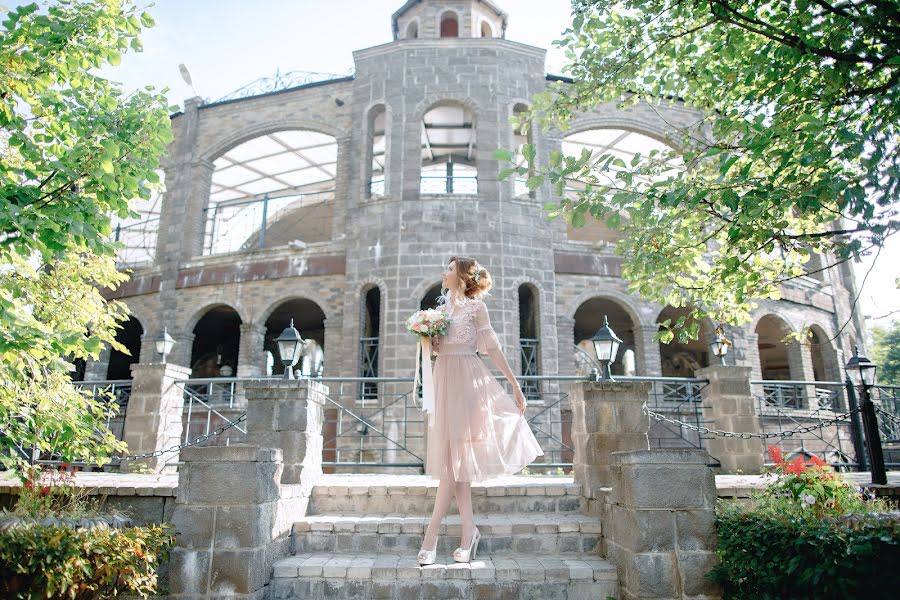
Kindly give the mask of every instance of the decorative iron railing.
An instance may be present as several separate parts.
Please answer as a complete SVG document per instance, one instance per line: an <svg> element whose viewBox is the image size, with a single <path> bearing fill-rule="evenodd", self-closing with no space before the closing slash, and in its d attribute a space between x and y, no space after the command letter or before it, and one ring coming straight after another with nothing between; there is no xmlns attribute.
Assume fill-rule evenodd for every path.
<svg viewBox="0 0 900 600"><path fill-rule="evenodd" d="M477 176L428 176L422 175L420 183L420 194L477 194L478 190L477 180Z"/></svg>
<svg viewBox="0 0 900 600"><path fill-rule="evenodd" d="M307 243L331 239L331 222L330 207L334 197L334 189L309 193L283 192L267 194L258 197L229 200L216 203L204 209L206 221L203 255L211 255L243 251L271 246L270 231L277 224L286 230L280 233L281 238L300 227L306 233L300 241Z"/></svg>
<svg viewBox="0 0 900 600"><path fill-rule="evenodd" d="M363 400L372 400L377 398L377 385L372 381L367 380L378 376L378 361L379 337L365 337L360 339L360 377L364 379L359 384L359 397Z"/></svg>
<svg viewBox="0 0 900 600"><path fill-rule="evenodd" d="M212 103L216 103L256 96L311 84L352 78L352 71L346 75L316 72L300 71L291 71L283 74L277 68L274 76L260 78L220 98Z"/></svg>
<svg viewBox="0 0 900 600"><path fill-rule="evenodd" d="M133 267L154 263L160 218L152 218L135 223L124 225L120 223L116 225L111 237L112 241L122 244L117 254L117 264L118 268Z"/></svg>
<svg viewBox="0 0 900 600"><path fill-rule="evenodd" d="M531 377L540 375L539 370L539 340L534 338L521 338L520 342L522 373L523 377ZM522 383L522 389L526 399L536 401L540 400L540 387L534 379L524 379Z"/></svg>
<svg viewBox="0 0 900 600"><path fill-rule="evenodd" d="M886 385L877 385L869 390L872 400L876 407L876 414L878 422L878 426L886 468L900 468L900 386Z"/></svg>
<svg viewBox="0 0 900 600"><path fill-rule="evenodd" d="M778 433L831 420L847 406L844 383L840 382L751 380L752 393L757 403L757 410L763 432ZM851 470L858 467L858 460L852 444L852 435L849 422L840 422L829 426L818 428L804 434L773 438L770 444L778 447L786 459L801 455L808 457L815 455L840 470ZM767 452L766 465L774 464Z"/></svg>

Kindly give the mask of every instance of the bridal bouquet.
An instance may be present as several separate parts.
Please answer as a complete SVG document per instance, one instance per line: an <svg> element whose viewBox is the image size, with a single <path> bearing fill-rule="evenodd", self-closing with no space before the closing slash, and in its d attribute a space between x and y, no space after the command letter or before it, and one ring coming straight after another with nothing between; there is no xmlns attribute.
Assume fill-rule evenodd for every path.
<svg viewBox="0 0 900 600"><path fill-rule="evenodd" d="M419 310L409 317L406 322L407 330L417 335L417 342L415 366L414 398L420 382L420 366L422 372L421 376L423 403L421 409L429 415L434 415L434 387L431 360L432 351L431 338L436 335L445 334L451 321L449 317L442 311L435 309Z"/></svg>
<svg viewBox="0 0 900 600"><path fill-rule="evenodd" d="M431 337L441 334L446 334L446 330L450 323L449 317L442 311L435 309L418 310L406 320L406 326L409 331L420 336Z"/></svg>

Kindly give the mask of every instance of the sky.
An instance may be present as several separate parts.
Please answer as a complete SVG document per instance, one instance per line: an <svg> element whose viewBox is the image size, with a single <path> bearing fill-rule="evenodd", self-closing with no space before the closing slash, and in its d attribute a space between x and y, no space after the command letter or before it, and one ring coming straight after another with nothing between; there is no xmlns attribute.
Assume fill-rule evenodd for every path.
<svg viewBox="0 0 900 600"><path fill-rule="evenodd" d="M277 72L303 71L347 75L353 67L352 51L392 42L390 15L404 4L403 0L171 0L157 0L148 10L157 23L142 34L143 53L125 55L119 67L104 69L103 74L131 90L153 84L158 90L167 87L170 104L182 106L184 100L195 95L179 74L178 64L183 63L188 67L196 93L212 102L262 77L270 77ZM547 72L559 73L564 62L563 54L551 45L571 23L569 0L492 0L509 15L506 39L548 49ZM900 274L900 239L900 235L890 239L873 267L873 255L855 265L858 285L865 281L858 303L863 315L874 318L869 324L887 325L894 319L900 321L900 294L894 282Z"/></svg>

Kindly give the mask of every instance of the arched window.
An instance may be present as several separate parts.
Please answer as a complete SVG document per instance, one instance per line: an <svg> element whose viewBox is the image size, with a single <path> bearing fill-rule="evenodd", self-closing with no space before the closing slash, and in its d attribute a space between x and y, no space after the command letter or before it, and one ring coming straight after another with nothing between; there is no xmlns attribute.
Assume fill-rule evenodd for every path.
<svg viewBox="0 0 900 600"><path fill-rule="evenodd" d="M576 311L573 338L575 345L576 365L581 374L589 374L591 367L600 368L591 339L603 324L604 317L608 317L608 325L623 341L619 349L616 359L611 365L612 375L632 376L636 374L636 347L635 322L628 310L616 300L603 297L594 297L581 304Z"/></svg>
<svg viewBox="0 0 900 600"><path fill-rule="evenodd" d="M229 150L215 160L206 215L206 226L203 254L207 255L284 245L294 242L310 243L330 241L337 158L337 141L333 136L309 130L284 130L256 137Z"/></svg>
<svg viewBox="0 0 900 600"><path fill-rule="evenodd" d="M407 27L406 34L406 39L414 39L418 38L418 21L411 21Z"/></svg>
<svg viewBox="0 0 900 600"><path fill-rule="evenodd" d="M493 31L491 25L486 21L481 21L481 38L493 38Z"/></svg>
<svg viewBox="0 0 900 600"><path fill-rule="evenodd" d="M694 377L696 370L709 366L709 339L713 333L706 322L701 322L698 338L681 341L678 337L667 343L659 342L662 376L667 377ZM668 320L672 326L682 317L686 317L685 326L692 325L692 320L688 317L691 311L689 307L677 307L667 306L657 317L657 323L662 323ZM659 330L663 330L662 325Z"/></svg>
<svg viewBox="0 0 900 600"><path fill-rule="evenodd" d="M526 128L524 135L516 124L513 129L513 145L516 151L515 163L516 167L527 167L527 162L522 151L524 145L533 143L533 139L532 132L530 127ZM523 176L520 175L516 177L514 187L514 196L518 198L523 197L535 198L536 192L529 190L526 184L527 180L533 173L533 169L529 169L528 173ZM527 112L528 108L525 104L516 104L513 110L514 116L517 117Z"/></svg>
<svg viewBox="0 0 900 600"><path fill-rule="evenodd" d="M621 159L628 166L637 153L647 158L654 150L658 152L661 160L665 159L673 168L682 168L682 160L668 155L672 148L660 141L644 134L628 130L609 128L598 128L583 131L567 136L562 143L563 155L579 157L585 149L591 152L590 162L594 172L600 179L600 184L617 184L616 174L623 168L611 163L605 170L603 167L610 155L616 159ZM576 228L568 224L568 240L603 245L613 244L621 235L609 227L606 221L610 215L603 220L597 220L587 213L585 226ZM565 193L573 197L586 186L582 181L568 180ZM664 173L662 177L667 177L670 173Z"/></svg>
<svg viewBox="0 0 900 600"><path fill-rule="evenodd" d="M377 198L385 196L385 178L387 113L384 105L379 105L370 112L368 123L368 136L369 142L368 149L369 159L367 163L369 171L368 175L367 196L371 198Z"/></svg>
<svg viewBox="0 0 900 600"><path fill-rule="evenodd" d="M440 37L444 38L455 37L459 37L459 29L458 20L455 14L447 13L441 17L440 28Z"/></svg>
<svg viewBox="0 0 900 600"><path fill-rule="evenodd" d="M540 376L539 311L537 292L531 284L524 284L519 286L518 294L519 314L519 327L521 358L521 375L526 376ZM525 380L522 385L523 391L528 399L535 400L540 400L540 387L538 382L534 380Z"/></svg>
<svg viewBox="0 0 900 600"><path fill-rule="evenodd" d="M477 194L476 141L473 113L466 107L455 104L440 104L432 107L424 114L421 141L421 173L420 194Z"/></svg>
<svg viewBox="0 0 900 600"><path fill-rule="evenodd" d="M366 378L378 377L378 367L380 340L380 325L381 291L377 286L372 286L363 294L362 313L362 327L360 339L360 353L359 376ZM378 395L377 382L365 381L360 383L359 397L362 401L377 399Z"/></svg>

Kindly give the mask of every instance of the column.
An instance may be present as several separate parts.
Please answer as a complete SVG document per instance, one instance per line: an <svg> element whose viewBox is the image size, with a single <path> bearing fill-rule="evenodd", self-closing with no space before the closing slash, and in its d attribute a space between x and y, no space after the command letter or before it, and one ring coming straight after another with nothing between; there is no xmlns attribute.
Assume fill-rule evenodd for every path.
<svg viewBox="0 0 900 600"><path fill-rule="evenodd" d="M242 378L259 377L264 375L265 364L264 341L266 329L264 324L247 322L240 325L240 341L238 363L236 376Z"/></svg>
<svg viewBox="0 0 900 600"><path fill-rule="evenodd" d="M108 345L103 347L97 360L88 358L86 362L84 381L88 382L93 381L102 381L107 379L107 376L111 351L111 349Z"/></svg>
<svg viewBox="0 0 900 600"><path fill-rule="evenodd" d="M704 418L711 421L710 428L726 431L754 433L760 433L762 429L750 385L751 368L747 367L712 366L702 369L695 374L698 378L707 379L709 383L701 391ZM741 472L747 474L763 472L765 446L760 438L745 439L732 437L711 436L706 442L708 453L720 461L722 472L729 473Z"/></svg>
<svg viewBox="0 0 900 600"><path fill-rule="evenodd" d="M124 422L124 440L128 445L128 454L133 455L156 451L180 444L183 431L182 417L184 402L184 392L179 382L185 381L190 375L190 369L170 363L160 363L142 364L131 364L133 382ZM175 472L175 466L164 464L172 456L165 455L142 460L122 463L124 469L133 469L140 465L148 467L157 472Z"/></svg>
<svg viewBox="0 0 900 600"><path fill-rule="evenodd" d="M288 553L290 528L294 521L282 512L280 479L282 471L281 450L248 445L183 448L180 457L183 463L171 522L178 533L177 542L170 555L170 598L195 600L230 599L262 600L273 560Z"/></svg>
<svg viewBox="0 0 900 600"><path fill-rule="evenodd" d="M703 450L665 449L613 453L611 460L611 487L606 505L608 518L604 520L604 539L607 559L617 567L622 599L716 599L721 597L721 590L703 577L716 563L715 501L717 497L714 474L708 466L709 456Z"/></svg>
<svg viewBox="0 0 900 600"><path fill-rule="evenodd" d="M571 397L573 414L572 437L575 453L573 464L575 481L581 484L583 497L598 498L597 488L610 485L610 453L621 451L649 449L648 433L650 425L649 416L643 412L650 393L651 382L607 382L579 381L571 385Z"/></svg>
<svg viewBox="0 0 900 600"><path fill-rule="evenodd" d="M574 327L575 321L573 318L562 315L556 315L556 337L558 348L558 373L575 373ZM551 338L542 336L542 345Z"/></svg>
<svg viewBox="0 0 900 600"><path fill-rule="evenodd" d="M322 430L325 400L329 391L327 386L318 381L310 379L287 380L283 379L260 379L245 382L244 388L247 401L247 424L248 440L252 443L281 449L284 463L281 484L310 484L322 474Z"/></svg>
<svg viewBox="0 0 900 600"><path fill-rule="evenodd" d="M656 325L648 326L639 326L635 325L635 340L637 348L637 374L640 375L653 377L662 375L662 365L659 341L654 339L659 330Z"/></svg>

